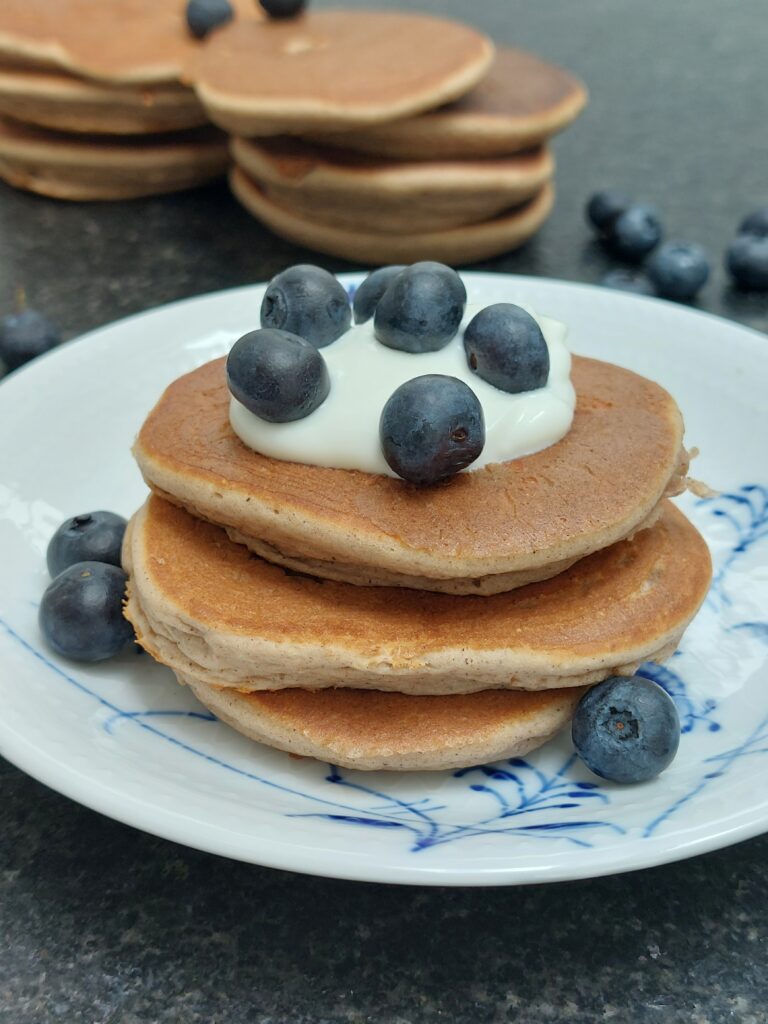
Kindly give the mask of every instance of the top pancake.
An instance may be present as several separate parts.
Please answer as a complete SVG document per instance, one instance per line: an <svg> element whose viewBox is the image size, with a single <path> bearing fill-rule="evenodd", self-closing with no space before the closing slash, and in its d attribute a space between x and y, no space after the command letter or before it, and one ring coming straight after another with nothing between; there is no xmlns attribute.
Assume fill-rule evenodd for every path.
<svg viewBox="0 0 768 1024"><path fill-rule="evenodd" d="M243 135L295 134L301 131L348 129L408 116L455 99L471 89L487 71L493 56L493 44L482 34L459 23L430 16L392 12L323 11L292 19L257 22L235 21L215 33L188 67L188 73L211 119L225 129Z"/></svg>

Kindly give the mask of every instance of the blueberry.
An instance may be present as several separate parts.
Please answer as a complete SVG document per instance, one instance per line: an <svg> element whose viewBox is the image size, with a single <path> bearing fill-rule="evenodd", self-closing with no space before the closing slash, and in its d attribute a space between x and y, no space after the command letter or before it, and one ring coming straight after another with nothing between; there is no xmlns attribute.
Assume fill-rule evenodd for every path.
<svg viewBox="0 0 768 1024"><path fill-rule="evenodd" d="M460 471L478 458L485 444L485 426L481 404L470 387L458 378L431 373L411 379L396 389L383 408L379 428L382 451L389 466L402 478L412 483L423 485L433 484Z"/></svg>
<svg viewBox="0 0 768 1024"><path fill-rule="evenodd" d="M306 417L322 404L330 391L330 379L325 361L319 351L309 341L286 331L271 329L261 329L250 332L239 339L230 351L226 365L228 386L234 397L254 414L269 422L289 422Z"/></svg>
<svg viewBox="0 0 768 1024"><path fill-rule="evenodd" d="M54 578L44 593L39 611L39 624L48 645L58 654L81 661L98 661L111 657L130 641L134 635L132 625L123 617L123 605L127 576L121 568L101 562L83 561L70 566Z"/></svg>
<svg viewBox="0 0 768 1024"><path fill-rule="evenodd" d="M518 393L543 387L547 382L550 364L548 348L540 327L534 318L520 307L509 303L499 303L487 307L476 314L467 326L464 335L464 347L469 367L484 380L498 389L510 393Z"/></svg>
<svg viewBox="0 0 768 1024"><path fill-rule="evenodd" d="M572 721L572 738L579 756L594 773L611 781L625 783L643 782L655 777L669 765L677 752L680 736L680 721L674 702L664 689L654 682L639 676L631 677L614 676L591 688L580 701Z"/></svg>
<svg viewBox="0 0 768 1024"><path fill-rule="evenodd" d="M650 280L643 274L621 268L617 268L604 274L600 282L601 286L641 295L654 296L656 292Z"/></svg>
<svg viewBox="0 0 768 1024"><path fill-rule="evenodd" d="M297 334L319 348L327 346L347 331L351 322L351 308L347 292L331 273L312 265L296 265L285 270L271 280L264 296L261 308L261 327L266 328L275 328Z"/></svg>
<svg viewBox="0 0 768 1024"><path fill-rule="evenodd" d="M661 296L677 301L685 302L693 300L709 278L710 266L706 253L702 247L696 244L670 242L661 246L648 261L647 272Z"/></svg>
<svg viewBox="0 0 768 1024"><path fill-rule="evenodd" d="M750 291L759 291L768 290L768 236L762 237L752 234L742 234L730 245L726 253L726 266L735 283L742 289Z"/></svg>
<svg viewBox="0 0 768 1024"><path fill-rule="evenodd" d="M412 353L436 351L444 347L455 335L462 319L466 302L466 289L458 274L447 266L434 262L419 262L408 267L394 278L379 301L374 314L374 331L378 340L388 347Z"/></svg>
<svg viewBox="0 0 768 1024"><path fill-rule="evenodd" d="M755 235L761 237L768 237L768 207L762 207L752 212L743 219L738 228L738 234L744 234Z"/></svg>
<svg viewBox="0 0 768 1024"><path fill-rule="evenodd" d="M609 233L615 221L631 204L631 199L622 193L609 189L597 192L590 197L586 209L586 215L588 222L602 234Z"/></svg>
<svg viewBox="0 0 768 1024"><path fill-rule="evenodd" d="M186 11L187 24L191 32L196 38L201 39L208 35L212 30L225 24L233 18L234 11L228 0L188 0Z"/></svg>
<svg viewBox="0 0 768 1024"><path fill-rule="evenodd" d="M617 217L607 237L610 246L620 256L629 260L640 260L656 247L663 236L663 229L657 213L653 208L644 204L633 204Z"/></svg>
<svg viewBox="0 0 768 1024"><path fill-rule="evenodd" d="M8 315L0 321L0 357L10 371L15 369L56 346L61 342L61 336L57 327L45 316L32 309L26 309L19 313Z"/></svg>
<svg viewBox="0 0 768 1024"><path fill-rule="evenodd" d="M50 575L54 577L74 563L85 561L91 561L107 563L117 566L121 566L121 549L127 521L119 515L106 511L97 511L91 513L81 514L67 520L56 530L49 543L47 551L47 564Z"/></svg>
<svg viewBox="0 0 768 1024"><path fill-rule="evenodd" d="M406 268L404 265L380 267L369 274L355 292L353 305L355 324L361 324L367 322L373 315L376 307L385 290L395 277Z"/></svg>
<svg viewBox="0 0 768 1024"><path fill-rule="evenodd" d="M286 18L293 17L302 12L306 4L306 0L259 0L261 6L268 16L274 18Z"/></svg>

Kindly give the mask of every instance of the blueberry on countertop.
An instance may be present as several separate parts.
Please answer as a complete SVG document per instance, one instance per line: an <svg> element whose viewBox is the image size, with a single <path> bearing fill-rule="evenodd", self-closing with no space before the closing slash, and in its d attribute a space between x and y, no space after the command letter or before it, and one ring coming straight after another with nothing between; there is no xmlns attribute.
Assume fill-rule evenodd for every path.
<svg viewBox="0 0 768 1024"><path fill-rule="evenodd" d="M303 338L289 332L275 329L261 329L250 332L239 339L231 349L226 364L227 380L230 391L237 400L257 416L270 422L288 422L304 418L318 408L329 394L330 380L325 360L315 346Z"/></svg>
<svg viewBox="0 0 768 1024"><path fill-rule="evenodd" d="M653 296L657 294L651 281L642 273L622 268L616 268L605 273L600 281L601 286L641 295Z"/></svg>
<svg viewBox="0 0 768 1024"><path fill-rule="evenodd" d="M615 221L631 204L631 199L622 193L611 189L595 192L589 200L586 209L586 215L588 222L602 234L609 233Z"/></svg>
<svg viewBox="0 0 768 1024"><path fill-rule="evenodd" d="M752 212L745 217L740 224L738 230L739 235L743 234L754 235L761 237L768 237L768 207L762 207Z"/></svg>
<svg viewBox="0 0 768 1024"><path fill-rule="evenodd" d="M275 328L298 335L320 348L332 343L348 330L351 322L351 308L347 292L331 273L313 265L295 265L276 275L269 283L262 302L261 311L261 327L266 328Z"/></svg>
<svg viewBox="0 0 768 1024"><path fill-rule="evenodd" d="M740 234L729 247L726 253L726 267L737 286L746 291L761 291L768 290L768 235L762 237L755 234Z"/></svg>
<svg viewBox="0 0 768 1024"><path fill-rule="evenodd" d="M654 778L670 764L677 752L680 736L680 722L675 703L663 688L654 682L639 676L629 677L614 676L591 688L580 701L572 721L572 736L576 751L590 770L609 781L624 783L640 783Z"/></svg>
<svg viewBox="0 0 768 1024"><path fill-rule="evenodd" d="M306 5L306 0L259 0L261 6L267 15L272 18L288 18L293 17L301 13Z"/></svg>
<svg viewBox="0 0 768 1024"><path fill-rule="evenodd" d="M669 242L659 247L649 260L646 267L648 275L655 285L659 295L672 300L686 302L693 300L709 278L710 266L706 253L701 246L691 243Z"/></svg>
<svg viewBox="0 0 768 1024"><path fill-rule="evenodd" d="M46 589L39 610L39 625L48 644L56 653L72 659L92 662L106 659L118 653L134 636L133 628L123 614L123 603L127 578L126 573L119 567L100 562L84 561L72 565L56 576Z"/></svg>
<svg viewBox="0 0 768 1024"><path fill-rule="evenodd" d="M10 371L15 369L56 346L61 342L61 336L57 327L44 315L32 309L27 308L18 313L5 316L0 323L0 357Z"/></svg>
<svg viewBox="0 0 768 1024"><path fill-rule="evenodd" d="M405 269L392 280L377 304L374 316L374 331L377 339L387 347L413 353L420 353L440 350L455 336L463 316L467 298L465 286L457 273L443 264L427 261L413 264Z"/></svg>
<svg viewBox="0 0 768 1024"><path fill-rule="evenodd" d="M186 11L187 24L191 32L196 38L201 39L208 35L212 30L225 24L233 18L234 12L229 0L188 0Z"/></svg>
<svg viewBox="0 0 768 1024"><path fill-rule="evenodd" d="M377 304L391 282L402 271L407 268L403 265L382 267L370 273L355 291L353 304L354 318L356 324L366 323L374 314Z"/></svg>
<svg viewBox="0 0 768 1024"><path fill-rule="evenodd" d="M607 237L608 243L616 254L628 260L639 261L651 252L661 240L663 236L663 228L658 215L654 208L645 204L633 204L618 216L614 222Z"/></svg>
<svg viewBox="0 0 768 1024"><path fill-rule="evenodd" d="M538 323L527 311L512 303L498 303L486 307L476 314L467 326L464 335L464 347L469 367L484 380L498 389L511 394L542 388L548 380L550 364L548 347Z"/></svg>
<svg viewBox="0 0 768 1024"><path fill-rule="evenodd" d="M50 575L54 577L74 563L86 561L101 562L121 566L121 549L127 523L123 517L109 511L96 511L75 516L62 523L53 535L47 549L47 564Z"/></svg>
<svg viewBox="0 0 768 1024"><path fill-rule="evenodd" d="M431 373L411 379L396 389L387 401L381 414L379 431L382 450L387 463L400 477L414 484L430 485L455 474L479 458L485 443L485 426L481 404L470 387L458 378Z"/></svg>

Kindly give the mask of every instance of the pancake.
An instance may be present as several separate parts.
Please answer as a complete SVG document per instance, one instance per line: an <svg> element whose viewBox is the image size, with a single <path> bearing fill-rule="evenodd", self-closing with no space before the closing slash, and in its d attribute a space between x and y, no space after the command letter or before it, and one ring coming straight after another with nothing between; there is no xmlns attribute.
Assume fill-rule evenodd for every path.
<svg viewBox="0 0 768 1024"><path fill-rule="evenodd" d="M247 448L231 429L223 358L211 362L174 381L148 416L135 442L134 453L148 486L202 517L265 543L260 553L275 560L312 560L312 571L323 575L322 562L331 562L340 573L348 566L419 578L417 585L431 588L465 586L468 593L492 587L500 574L540 571L545 578L572 561L624 538L653 516L663 495L681 492L687 467L681 415L672 397L656 384L625 369L595 360L573 357L572 376L578 399L571 429L560 442L530 456L460 474L431 488L420 488L391 477L276 460Z"/></svg>
<svg viewBox="0 0 768 1024"><path fill-rule="evenodd" d="M0 117L0 177L12 186L55 198L73 200L117 200L177 191L202 184L223 174L228 163L227 140L214 128L193 129L170 134L115 137L68 134L25 125Z"/></svg>
<svg viewBox="0 0 768 1024"><path fill-rule="evenodd" d="M407 162L373 158L284 136L259 140L234 139L232 143L232 158L275 202L315 222L353 230L365 229L389 233L440 230L487 220L535 195L554 175L554 162L549 151L543 148L501 159Z"/></svg>
<svg viewBox="0 0 768 1024"><path fill-rule="evenodd" d="M277 234L297 244L355 262L373 265L407 263L430 260L456 265L465 265L513 250L532 237L548 217L554 202L554 191L550 183L545 185L536 196L522 205L489 220L445 230L425 231L411 233L374 231L362 226L357 230L316 222L267 196L251 178L238 168L233 168L230 175L230 183L235 195L250 212Z"/></svg>
<svg viewBox="0 0 768 1024"><path fill-rule="evenodd" d="M179 673L178 680L189 685L196 697L224 722L254 740L294 754L308 756L346 768L362 770L449 770L523 755L544 743L568 723L584 690L576 688L535 693L516 691L485 691L470 695L413 697L401 694L341 689L314 691L296 690L243 694L230 690L223 690Z"/></svg>
<svg viewBox="0 0 768 1024"><path fill-rule="evenodd" d="M226 130L243 136L289 134L312 130L350 129L414 114L460 97L481 79L493 59L493 45L484 35L460 23L427 15L376 11L323 11L296 18L260 22L235 21L215 32L188 66L187 74L212 120Z"/></svg>
<svg viewBox="0 0 768 1024"><path fill-rule="evenodd" d="M560 68L521 50L500 47L488 73L474 89L454 103L421 115L344 134L317 136L318 141L326 141L355 151L399 159L475 158L501 156L539 145L570 124L580 113L587 101L587 89L577 78Z"/></svg>
<svg viewBox="0 0 768 1024"><path fill-rule="evenodd" d="M468 693L490 689L549 689L594 683L612 674L632 672L642 661L669 656L705 596L712 570L706 543L681 512L667 502L656 526L581 560L553 579L492 597L461 597L404 589L356 587L290 573L256 557L227 538L225 532L154 495L136 515L124 547L124 565L129 574L126 614L135 627L138 642L157 660L204 683L242 690L342 687L402 692L417 695Z"/></svg>

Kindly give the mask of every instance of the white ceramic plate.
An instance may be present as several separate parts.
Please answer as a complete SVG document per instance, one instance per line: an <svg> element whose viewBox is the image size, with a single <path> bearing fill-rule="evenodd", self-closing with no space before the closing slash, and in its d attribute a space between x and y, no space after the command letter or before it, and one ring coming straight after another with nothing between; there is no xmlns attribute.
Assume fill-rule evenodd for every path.
<svg viewBox="0 0 768 1024"><path fill-rule="evenodd" d="M693 472L723 493L718 499L681 501L712 547L715 585L677 655L663 668L648 666L648 673L668 688L678 703L684 731L677 760L658 780L628 789L599 783L575 760L567 733L526 759L453 773L354 773L254 745L211 718L166 670L135 654L92 667L63 662L46 652L36 624L37 605L47 582L44 555L49 536L65 516L101 507L129 515L142 501L146 490L130 455L131 440L164 386L176 376L226 351L234 338L257 325L261 288L249 287L186 301L116 323L46 356L0 385L0 751L24 770L73 799L131 825L190 846L256 863L324 875L377 881L432 884L508 884L570 879L640 868L717 848L768 830L768 338L677 305L582 285L497 275L465 274L472 301L516 300L569 323L572 350L618 362L658 380L676 396L686 418L688 443L702 449Z"/></svg>

